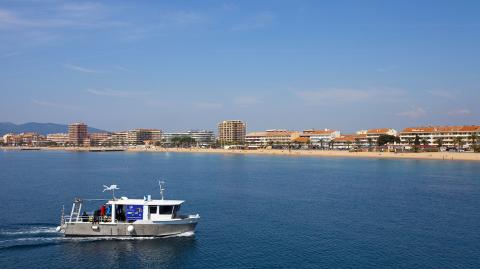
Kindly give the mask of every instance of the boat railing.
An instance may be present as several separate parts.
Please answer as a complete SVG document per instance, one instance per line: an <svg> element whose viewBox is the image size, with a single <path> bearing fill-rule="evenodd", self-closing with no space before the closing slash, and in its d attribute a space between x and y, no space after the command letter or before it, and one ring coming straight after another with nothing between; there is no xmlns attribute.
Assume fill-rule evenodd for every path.
<svg viewBox="0 0 480 269"><path fill-rule="evenodd" d="M111 222L111 217L107 216L100 216L96 217L90 216L72 216L74 217L68 216L64 216L64 222L67 223L74 223L89 222L94 223L92 222L102 223L107 222Z"/></svg>

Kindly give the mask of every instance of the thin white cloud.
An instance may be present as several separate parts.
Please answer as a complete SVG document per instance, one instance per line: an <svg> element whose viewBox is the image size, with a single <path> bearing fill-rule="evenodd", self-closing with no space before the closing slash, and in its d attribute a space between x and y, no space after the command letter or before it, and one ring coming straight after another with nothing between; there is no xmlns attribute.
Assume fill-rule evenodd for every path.
<svg viewBox="0 0 480 269"><path fill-rule="evenodd" d="M107 9L103 8L100 4L90 3L81 3L77 4L66 4L49 6L47 5L41 8L48 12L48 16L32 16L31 13L21 13L5 9L0 9L0 29L7 29L32 28L43 29L69 27L95 28L114 27L126 26L128 24L124 22L109 20Z"/></svg>
<svg viewBox="0 0 480 269"><path fill-rule="evenodd" d="M196 102L193 104L195 108L202 109L208 109L206 110L215 109L219 109L223 107L223 104L218 102Z"/></svg>
<svg viewBox="0 0 480 269"><path fill-rule="evenodd" d="M119 97L131 97L135 96L144 95L146 94L146 92L132 91L123 91L108 89L100 89L102 90L94 89L87 89L87 93L88 92L92 94L100 96Z"/></svg>
<svg viewBox="0 0 480 269"><path fill-rule="evenodd" d="M437 97L443 98L450 99L454 98L454 93L452 91L440 90L429 90L431 91L426 91L431 95Z"/></svg>
<svg viewBox="0 0 480 269"><path fill-rule="evenodd" d="M14 57L15 56L20 55L23 53L16 51L12 52L11 52L0 55L0 57L1 59L6 58Z"/></svg>
<svg viewBox="0 0 480 269"><path fill-rule="evenodd" d="M418 118L425 117L427 114L426 110L420 107L419 107L406 111L400 112L395 115L405 117L416 119L414 118Z"/></svg>
<svg viewBox="0 0 480 269"><path fill-rule="evenodd" d="M78 109L78 107L70 105L58 103L56 103L45 101L34 99L33 98L32 103L40 106L53 108L68 109Z"/></svg>
<svg viewBox="0 0 480 269"><path fill-rule="evenodd" d="M300 98L307 104L314 105L318 105L330 103L347 103L373 101L394 101L406 94L401 90L390 89L378 90L359 89L337 88L331 88L329 89L323 89L311 91L297 91L293 93Z"/></svg>
<svg viewBox="0 0 480 269"><path fill-rule="evenodd" d="M178 11L173 11L165 13L162 15L162 19L164 23L179 25L196 24L205 22L206 18L205 16L197 12L192 11L180 10L176 10Z"/></svg>
<svg viewBox="0 0 480 269"><path fill-rule="evenodd" d="M471 111L467 109L458 109L456 110L452 110L446 113L449 115L452 116L463 116L470 115L471 113Z"/></svg>
<svg viewBox="0 0 480 269"><path fill-rule="evenodd" d="M66 63L65 67L72 70L84 73L88 73L95 74L101 73L101 71L96 70L80 66L77 65L67 64Z"/></svg>
<svg viewBox="0 0 480 269"><path fill-rule="evenodd" d="M128 72L132 72L132 69L117 65L114 65L116 66L112 66L117 70Z"/></svg>
<svg viewBox="0 0 480 269"><path fill-rule="evenodd" d="M395 66L387 66L385 67L376 68L378 69L375 71L382 73L387 73L395 70L398 68Z"/></svg>
<svg viewBox="0 0 480 269"><path fill-rule="evenodd" d="M274 14L270 12L264 12L248 18L236 25L231 28L232 31L245 31L261 29L266 28L272 25L274 22L276 18Z"/></svg>
<svg viewBox="0 0 480 269"><path fill-rule="evenodd" d="M247 106L254 105L262 103L260 99L258 97L252 96L240 96L235 98L234 97L233 103L236 105L243 106Z"/></svg>

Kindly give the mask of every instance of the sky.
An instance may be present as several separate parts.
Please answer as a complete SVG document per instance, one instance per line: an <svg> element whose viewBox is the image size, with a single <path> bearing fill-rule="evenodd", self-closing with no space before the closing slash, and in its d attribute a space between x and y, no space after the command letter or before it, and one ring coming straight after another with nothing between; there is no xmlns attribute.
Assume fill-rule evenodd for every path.
<svg viewBox="0 0 480 269"><path fill-rule="evenodd" d="M82 121L93 127L114 131L138 128L157 128L167 131L181 131L191 129L215 129L219 121L230 119L239 119L247 122L247 130L286 129L294 130L331 128L347 132L375 128L394 128L400 130L408 126L480 124L480 1L302 1L111 1L93 2L0 0L0 122L43 122L66 123Z"/></svg>

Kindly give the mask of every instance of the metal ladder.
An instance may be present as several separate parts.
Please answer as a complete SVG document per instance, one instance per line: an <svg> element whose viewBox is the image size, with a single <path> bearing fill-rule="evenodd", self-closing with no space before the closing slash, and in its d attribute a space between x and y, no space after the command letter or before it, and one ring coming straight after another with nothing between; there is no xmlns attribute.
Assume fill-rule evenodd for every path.
<svg viewBox="0 0 480 269"><path fill-rule="evenodd" d="M81 211L82 205L82 200L77 198L75 198L72 208L70 217L69 222L73 222L72 221L75 217L75 222L78 222L80 218Z"/></svg>

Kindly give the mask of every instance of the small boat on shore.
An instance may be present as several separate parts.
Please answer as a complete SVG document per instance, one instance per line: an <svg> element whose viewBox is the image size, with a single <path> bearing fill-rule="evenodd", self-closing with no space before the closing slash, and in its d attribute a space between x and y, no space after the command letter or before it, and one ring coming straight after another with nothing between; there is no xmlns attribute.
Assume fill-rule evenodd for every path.
<svg viewBox="0 0 480 269"><path fill-rule="evenodd" d="M75 198L72 207L70 215L66 216L62 210L61 224L56 228L57 232L61 232L67 237L71 237L78 236L83 237L87 236L104 237L159 237L187 233L193 233L200 218L199 214L191 215L183 215L179 214L180 207L186 201L180 200L168 200L164 199L164 188L163 183L160 183L160 189L161 199L155 200L151 199L151 195L147 195L142 199L130 199L126 197L122 197L118 199L115 196L115 190L118 190L117 185L105 186L104 191L112 191L113 195L113 199L85 199ZM85 202L101 203L98 209L89 214L84 210Z"/></svg>

